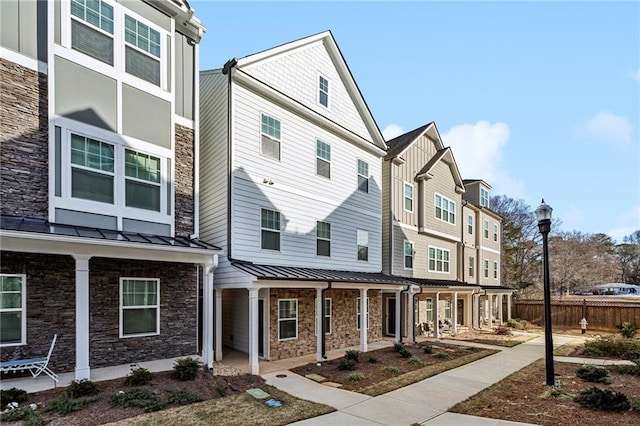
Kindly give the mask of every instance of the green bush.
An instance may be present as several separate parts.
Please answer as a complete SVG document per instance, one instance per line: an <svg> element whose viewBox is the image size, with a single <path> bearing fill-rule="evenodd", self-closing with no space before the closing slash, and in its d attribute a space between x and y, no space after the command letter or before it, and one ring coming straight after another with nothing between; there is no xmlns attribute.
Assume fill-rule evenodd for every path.
<svg viewBox="0 0 640 426"><path fill-rule="evenodd" d="M427 345L423 347L423 350L425 354L432 354L433 352L433 347L431 345Z"/></svg>
<svg viewBox="0 0 640 426"><path fill-rule="evenodd" d="M438 352L433 355L433 356L438 359L446 360L450 360L452 359L451 355L448 354L444 352Z"/></svg>
<svg viewBox="0 0 640 426"><path fill-rule="evenodd" d="M423 361L422 362L419 358L413 357L412 357L407 360L407 362L408 364L419 367L423 367L425 365Z"/></svg>
<svg viewBox="0 0 640 426"><path fill-rule="evenodd" d="M636 376L640 376L640 365L636 364L634 365L613 365L608 367L610 370L619 374L631 375Z"/></svg>
<svg viewBox="0 0 640 426"><path fill-rule="evenodd" d="M381 369L385 372L390 373L394 375L399 375L402 373L400 369L394 366L386 366Z"/></svg>
<svg viewBox="0 0 640 426"><path fill-rule="evenodd" d="M204 401L204 398L196 394L191 393L184 388L182 389L166 389L165 391L167 394L167 403L175 405L186 405L198 402Z"/></svg>
<svg viewBox="0 0 640 426"><path fill-rule="evenodd" d="M640 400L636 400L633 406L634 411L635 410L640 411Z"/></svg>
<svg viewBox="0 0 640 426"><path fill-rule="evenodd" d="M40 426L44 424L44 420L33 410L29 406L25 406L12 410L5 411L0 414L0 422L4 423L7 422L12 422L23 421L25 426ZM12 402L18 402L16 401L9 401Z"/></svg>
<svg viewBox="0 0 640 426"><path fill-rule="evenodd" d="M70 398L78 398L97 395L100 392L98 386L93 382L87 379L82 379L80 380L73 380L67 388L66 392Z"/></svg>
<svg viewBox="0 0 640 426"><path fill-rule="evenodd" d="M367 377L363 374L359 372L354 372L346 376L345 380L350 383L356 383L367 379Z"/></svg>
<svg viewBox="0 0 640 426"><path fill-rule="evenodd" d="M150 383L153 378L152 373L147 369L142 367L138 367L132 366L131 371L126 377L125 382L128 386L142 386Z"/></svg>
<svg viewBox="0 0 640 426"><path fill-rule="evenodd" d="M74 398L69 395L69 393L66 393L55 399L48 401L46 405L45 411L49 412L52 411L64 416L80 410L87 404L91 402L95 402L97 398L82 397L84 398Z"/></svg>
<svg viewBox="0 0 640 426"><path fill-rule="evenodd" d="M399 342L394 342L393 347L394 351L399 352L403 349L405 349L403 343Z"/></svg>
<svg viewBox="0 0 640 426"><path fill-rule="evenodd" d="M370 363L374 363L374 364L378 362L378 359L375 357L372 356L368 358L368 362Z"/></svg>
<svg viewBox="0 0 640 426"><path fill-rule="evenodd" d="M348 350L346 351L345 352L345 358L347 359L351 359L357 362L358 362L360 353L358 350Z"/></svg>
<svg viewBox="0 0 640 426"><path fill-rule="evenodd" d="M339 363L338 368L340 370L347 370L352 371L356 369L357 365L356 361L352 359L342 358Z"/></svg>
<svg viewBox="0 0 640 426"><path fill-rule="evenodd" d="M404 358L409 358L412 356L411 352L407 350L407 349L403 347L399 352L400 355Z"/></svg>
<svg viewBox="0 0 640 426"><path fill-rule="evenodd" d="M583 354L587 356L598 357L603 356L605 355L602 350L596 347L592 346L586 346L586 343L583 352Z"/></svg>
<svg viewBox="0 0 640 426"><path fill-rule="evenodd" d="M582 406L596 410L620 412L629 410L630 406L630 402L625 394L607 389L601 389L593 386L592 388L581 391L574 399L575 402Z"/></svg>
<svg viewBox="0 0 640 426"><path fill-rule="evenodd" d="M201 367L201 363L194 358L186 357L177 360L173 368L174 372L173 374L175 378L181 381L194 380L197 378L199 371Z"/></svg>
<svg viewBox="0 0 640 426"><path fill-rule="evenodd" d="M589 382L602 383L610 383L610 379L609 372L604 368L599 367L592 365L582 365L576 369L576 375L580 378L584 380Z"/></svg>
<svg viewBox="0 0 640 426"><path fill-rule="evenodd" d="M27 401L28 395L26 391L15 387L5 390L0 390L0 410L3 410L9 403L13 402L22 403Z"/></svg>
<svg viewBox="0 0 640 426"><path fill-rule="evenodd" d="M640 339L630 339L619 336L611 336L607 337L595 339L585 343L584 354L590 356L596 356L619 357L630 360L640 358Z"/></svg>
<svg viewBox="0 0 640 426"><path fill-rule="evenodd" d="M633 338L636 334L637 329L636 328L635 324L628 322L623 322L621 327L621 331L620 332L623 337L628 338Z"/></svg>
<svg viewBox="0 0 640 426"><path fill-rule="evenodd" d="M110 404L113 406L117 406L126 408L129 407L138 407L142 408L147 412L158 411L164 409L165 406L161 399L156 394L149 390L141 387L133 387L124 391L120 391L112 395L110 399Z"/></svg>

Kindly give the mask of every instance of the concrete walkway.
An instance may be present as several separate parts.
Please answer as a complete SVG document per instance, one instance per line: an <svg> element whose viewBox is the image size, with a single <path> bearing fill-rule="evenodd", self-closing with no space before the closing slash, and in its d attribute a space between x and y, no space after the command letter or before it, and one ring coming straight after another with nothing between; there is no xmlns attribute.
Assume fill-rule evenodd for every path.
<svg viewBox="0 0 640 426"><path fill-rule="evenodd" d="M516 425L520 423L462 415L447 412L448 408L510 375L544 356L544 337L539 337L512 348L501 348L501 352L440 374L416 383L376 397L372 397L323 385L295 374L288 370L272 372L263 375L267 383L300 398L332 406L339 411L298 422L294 425L410 425L416 423L427 425ZM572 340L572 337L554 336L554 346L560 346Z"/></svg>

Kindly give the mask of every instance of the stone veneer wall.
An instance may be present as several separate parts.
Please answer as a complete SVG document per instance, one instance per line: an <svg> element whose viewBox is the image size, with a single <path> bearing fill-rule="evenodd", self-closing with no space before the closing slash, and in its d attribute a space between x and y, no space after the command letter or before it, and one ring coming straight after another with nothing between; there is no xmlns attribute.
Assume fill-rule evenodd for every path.
<svg viewBox="0 0 640 426"><path fill-rule="evenodd" d="M48 218L48 107L47 76L4 59L0 58L0 188L0 210L2 214L18 215L44 219Z"/></svg>
<svg viewBox="0 0 640 426"><path fill-rule="evenodd" d="M196 266L189 264L94 258L90 260L90 363L91 367L99 367L197 354L198 349L197 334L198 315L197 272ZM160 278L160 334L152 336L119 338L119 281L120 277Z"/></svg>
<svg viewBox="0 0 640 426"><path fill-rule="evenodd" d="M194 157L195 153L194 148L194 132L190 129L176 124L175 129L175 235L189 236L194 233Z"/></svg>
<svg viewBox="0 0 640 426"><path fill-rule="evenodd" d="M270 293L270 360L276 360L316 353L315 305L316 289L275 289L271 288ZM325 292L325 297L332 299L333 310L332 315L332 332L326 336L326 350L338 349L346 347L359 345L359 331L357 327L357 299L360 294L359 290L332 289ZM298 335L297 339L278 341L278 299L298 299ZM368 342L382 339L382 308L381 293L378 289L368 291L370 323L369 321Z"/></svg>
<svg viewBox="0 0 640 426"><path fill-rule="evenodd" d="M8 252L4 251L0 255L0 271L9 274L26 274L26 283L27 345L21 346L5 347L1 349L1 360L24 359L44 356L48 351L53 335L58 333L58 339L50 360L50 367L58 373L75 370L75 262L71 256Z"/></svg>

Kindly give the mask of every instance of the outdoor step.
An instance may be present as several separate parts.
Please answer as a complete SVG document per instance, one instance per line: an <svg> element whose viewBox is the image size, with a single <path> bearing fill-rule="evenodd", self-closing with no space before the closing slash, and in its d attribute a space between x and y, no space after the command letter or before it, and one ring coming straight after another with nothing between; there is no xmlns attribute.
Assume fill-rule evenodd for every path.
<svg viewBox="0 0 640 426"><path fill-rule="evenodd" d="M305 375L305 377L316 382L321 383L325 381L326 379L326 378L320 375L313 373L311 374L309 374Z"/></svg>

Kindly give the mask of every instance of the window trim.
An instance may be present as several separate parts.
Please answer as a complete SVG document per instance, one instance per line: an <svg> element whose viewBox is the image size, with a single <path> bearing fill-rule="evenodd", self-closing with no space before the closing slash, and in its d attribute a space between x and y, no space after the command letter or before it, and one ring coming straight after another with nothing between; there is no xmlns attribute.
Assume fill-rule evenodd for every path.
<svg viewBox="0 0 640 426"><path fill-rule="evenodd" d="M489 207L489 202L490 198L489 195L489 191L486 189L481 187L480 190L480 205L485 207Z"/></svg>
<svg viewBox="0 0 640 426"><path fill-rule="evenodd" d="M281 252L282 246L282 226L281 213L279 210L275 210L262 207L260 209L260 242L260 250L267 250L270 252ZM279 228L277 230L274 228L267 228L263 227L262 222L262 217L263 211L269 211L278 213L278 224ZM263 231L273 232L278 234L278 249L263 248Z"/></svg>
<svg viewBox="0 0 640 426"><path fill-rule="evenodd" d="M160 311L161 307L160 296L161 298L160 289L160 278L136 277L119 277L119 338L130 338L150 336L160 335ZM150 307L155 307L156 311L156 331L148 333L124 334L123 314L125 309L147 309ZM124 302L123 285L126 280L137 281L154 281L156 284L156 305L138 305L125 307L123 303Z"/></svg>
<svg viewBox="0 0 640 426"><path fill-rule="evenodd" d="M356 330L360 330L361 319L360 304L361 297L359 295L356 299ZM370 327L370 316L369 314L370 310L369 302L370 298L367 296L365 299L366 307L367 327L365 328L369 329Z"/></svg>
<svg viewBox="0 0 640 426"><path fill-rule="evenodd" d="M163 165L162 167L163 162L161 158L138 149L124 147L124 157L123 161L124 169L124 206L128 208L135 208L158 213L162 211L163 202L162 198L163 192ZM148 209L141 207L131 206L127 205L127 180L151 186L157 187L160 195L159 204L159 210ZM127 151L130 151L137 155L152 157L158 159L159 169L159 181L155 182L137 177L127 176L126 165L126 157Z"/></svg>
<svg viewBox="0 0 640 426"><path fill-rule="evenodd" d="M467 221L467 226L468 234L473 235L474 219L472 214L468 214Z"/></svg>
<svg viewBox="0 0 640 426"><path fill-rule="evenodd" d="M443 311L443 315L445 320L453 321L452 320L452 309L451 302L452 302L450 297L445 297L443 301L444 302Z"/></svg>
<svg viewBox="0 0 640 426"><path fill-rule="evenodd" d="M283 341L294 340L298 339L298 298L286 298L284 299L278 299L277 315L278 327L278 341ZM296 328L295 326L296 333L294 337L281 338L280 333L280 323L285 321L295 321ZM295 318L281 318L281 314L280 303L283 302L295 302Z"/></svg>
<svg viewBox="0 0 640 426"><path fill-rule="evenodd" d="M324 334L332 334L332 314L333 308L332 299L330 298L325 298L323 303L325 304L324 309L323 324ZM324 323L325 319L328 319L328 326L329 330L327 331L324 327ZM328 310L326 305L327 301L329 305Z"/></svg>
<svg viewBox="0 0 640 426"><path fill-rule="evenodd" d="M484 274L484 278L488 278L489 276L489 260L485 259L483 265Z"/></svg>
<svg viewBox="0 0 640 426"><path fill-rule="evenodd" d="M369 232L370 231L358 228L356 230L356 257L357 261L364 262L368 262L369 260ZM359 244L359 240L360 232L366 233L366 237L367 241L366 245L361 245ZM367 254L366 259L360 259L360 247L363 247L367 249L365 254Z"/></svg>
<svg viewBox="0 0 640 426"><path fill-rule="evenodd" d="M369 193L369 185L370 179L369 166L369 162L365 160L358 158L356 162L357 180L357 190L358 190L365 193ZM359 178L362 177L366 180L367 184L367 189L365 192L364 190L360 188L360 183ZM367 176L364 175L360 173L360 163L362 163L366 165L367 171Z"/></svg>
<svg viewBox="0 0 640 426"><path fill-rule="evenodd" d="M498 263L497 261L493 261L493 279L496 280L498 279Z"/></svg>
<svg viewBox="0 0 640 426"><path fill-rule="evenodd" d="M433 312L433 298L428 296L425 300L425 319L427 323L433 323L433 317L434 319Z"/></svg>
<svg viewBox="0 0 640 426"><path fill-rule="evenodd" d="M330 93L331 93L331 80L321 73L319 71L317 74L318 77L316 81L317 81L317 96L316 100L318 105L328 110L331 110L331 105L332 105ZM322 90L321 85L321 78L327 81L327 91ZM321 94L323 93L326 95L327 105L322 104L321 99Z"/></svg>
<svg viewBox="0 0 640 426"><path fill-rule="evenodd" d="M261 156L272 161L275 161L279 163L282 162L282 135L283 129L282 120L274 116L261 111L260 113L259 126L259 151ZM267 117L272 119L276 121L280 124L280 137L279 139L263 132L262 127L262 123L263 117ZM263 150L262 138L263 136L273 141L278 143L278 154L279 154L277 159L266 154Z"/></svg>
<svg viewBox="0 0 640 426"><path fill-rule="evenodd" d="M456 223L457 211L457 203L454 201L438 193L434 193L434 218L448 224L455 225ZM445 212L447 215L447 220L443 219ZM440 207L438 207L438 198L440 198ZM451 204L453 207L453 212L449 208ZM446 202L447 207L445 210L443 207ZM438 217L438 209L440 209L440 217ZM453 217L453 220L450 219Z"/></svg>
<svg viewBox="0 0 640 426"><path fill-rule="evenodd" d="M9 347L21 346L27 344L27 300L26 296L27 288L27 278L26 274L0 273L1 277L21 277L21 308L0 308L0 312L21 312L21 337L20 342L2 344L0 342L0 347L4 348Z"/></svg>
<svg viewBox="0 0 640 426"><path fill-rule="evenodd" d="M331 180L331 174L332 176L331 169L331 143L326 142L319 138L316 138L316 175L322 178L326 179ZM318 165L320 160L327 163L329 170L329 176L325 176L319 173ZM319 144L327 145L328 149L328 153L329 159L326 159L318 155Z"/></svg>
<svg viewBox="0 0 640 426"><path fill-rule="evenodd" d="M404 239L403 246L403 255L404 260L403 265L405 270L413 270L414 258L414 244L411 240ZM411 252L410 256L409 254L408 256L406 251L408 246L410 247ZM411 260L411 264L408 268L407 263L407 259L410 258Z"/></svg>
<svg viewBox="0 0 640 426"><path fill-rule="evenodd" d="M475 263L475 259L473 256L469 256L468 268L468 273L469 277L474 277Z"/></svg>
<svg viewBox="0 0 640 426"><path fill-rule="evenodd" d="M485 239L489 239L489 222L488 220L484 220L484 237Z"/></svg>
<svg viewBox="0 0 640 426"><path fill-rule="evenodd" d="M493 228L493 240L494 242L498 242L498 225L494 223Z"/></svg>
<svg viewBox="0 0 640 426"><path fill-rule="evenodd" d="M443 274L451 274L451 250L429 245L428 248L428 272ZM442 270L438 270L438 262L442 262ZM438 252L441 252L442 259L438 261ZM433 260L431 255L433 249L434 256ZM432 270L431 263L433 261L434 267ZM445 261L445 252L447 258ZM446 270L444 269L446 264Z"/></svg>
<svg viewBox="0 0 640 426"><path fill-rule="evenodd" d="M403 182L403 210L406 212L410 213L414 213L415 191L414 185L411 183L404 181ZM407 197L407 188L411 188L411 197ZM411 210L407 209L407 201L410 201L411 205Z"/></svg>
<svg viewBox="0 0 640 426"><path fill-rule="evenodd" d="M331 223L329 222L324 221L320 220L316 220L316 256L331 258L332 254L332 249L331 228ZM329 245L329 255L325 255L321 254L318 253L318 242L319 240L324 241L328 241ZM318 229L319 231L318 225L321 223L329 225L329 238L320 237L318 234Z"/></svg>

